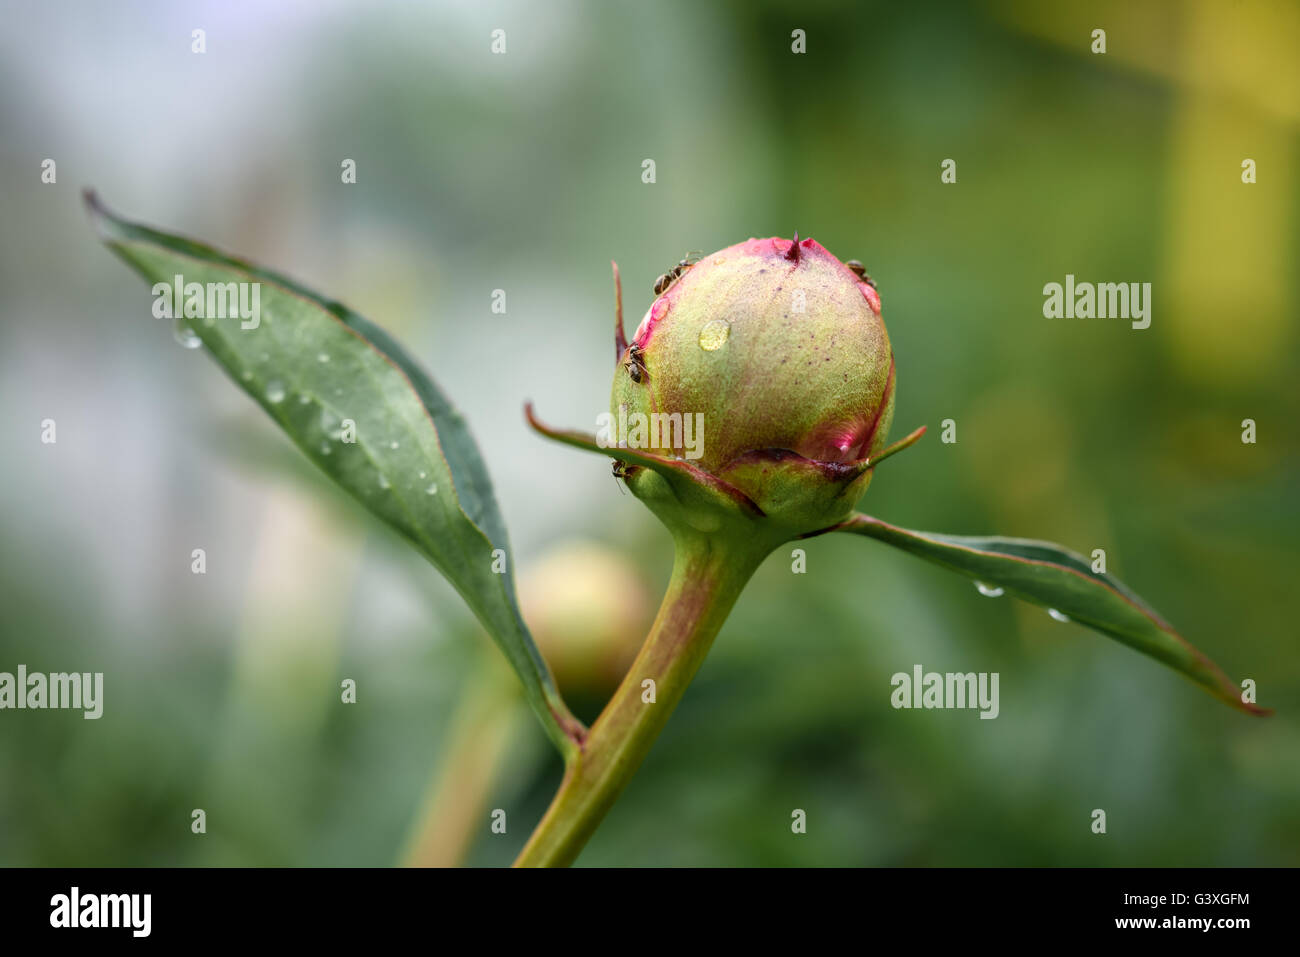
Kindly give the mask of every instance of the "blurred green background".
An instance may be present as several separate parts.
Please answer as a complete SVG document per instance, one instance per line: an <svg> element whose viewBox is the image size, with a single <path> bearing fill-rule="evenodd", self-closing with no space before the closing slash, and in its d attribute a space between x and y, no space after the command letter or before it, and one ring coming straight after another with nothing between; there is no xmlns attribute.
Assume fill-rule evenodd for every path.
<svg viewBox="0 0 1300 957"><path fill-rule="evenodd" d="M627 556L633 642L648 622L670 567L667 535L597 459L543 441L525 428L520 407L531 398L548 421L592 430L610 390L611 257L622 267L630 327L650 303L653 279L685 253L796 230L865 265L878 282L898 365L896 437L927 423L931 435L879 473L862 508L910 528L1032 536L1108 553L1110 568L1279 714L1263 721L1236 714L1150 659L1026 604L981 598L968 582L861 538L809 540L806 575L780 551L758 572L672 722L579 863L678 865L1300 865L1300 665L1296 605L1300 389L1295 286L1300 234L1300 5L1257 2L924 5L804 3L70 3L4 2L0 53L0 393L4 478L0 485L0 670L105 672L105 714L0 711L0 865L384 865L402 860L421 819L457 821L430 785L465 753L489 759L480 799L466 782L466 861L509 863L547 804L560 768L527 715L478 749L453 747L467 701L491 684L493 650L439 576L318 475L201 351L184 351L148 309L147 288L97 243L79 205L83 185L125 214L250 257L343 300L396 333L465 411L487 459L525 581L563 541L589 539ZM889 676L920 662L927 670L1000 672L1001 715L891 709ZM1065 277L1153 283L1153 324L1042 318L1042 286ZM342 679L357 680L357 704L339 703ZM40 444L42 419L57 420L57 444ZM492 808L507 810L507 833L489 832ZM1107 30L1107 54L1090 53L1092 29ZM491 30L506 30L506 55L489 53ZM942 419L957 421L958 443L939 442ZM207 811L207 834L191 834L191 809ZM791 834L791 809L807 811L807 834ZM943 159L957 160L957 184L940 184ZM1258 422L1258 444L1241 443L1242 419ZM1107 811L1108 834L1090 832L1092 809ZM343 159L357 161L358 183L339 182ZM202 547L208 573L190 574L191 549ZM791 30L806 30L807 54L791 54ZM1241 183L1242 159L1258 162L1258 183ZM507 315L489 311L495 288L507 290ZM40 182L43 159L57 160L57 183ZM207 53L190 52L194 28L206 30ZM657 183L641 183L643 159L656 160Z"/></svg>

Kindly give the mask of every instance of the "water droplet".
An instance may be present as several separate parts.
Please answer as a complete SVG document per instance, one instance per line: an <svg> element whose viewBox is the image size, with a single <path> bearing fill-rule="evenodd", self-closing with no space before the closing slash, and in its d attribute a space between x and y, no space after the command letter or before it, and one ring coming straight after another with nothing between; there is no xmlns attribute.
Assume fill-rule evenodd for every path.
<svg viewBox="0 0 1300 957"><path fill-rule="evenodd" d="M320 451L322 455L330 455L332 452L332 445L327 441L323 441L320 446Z"/></svg>
<svg viewBox="0 0 1300 957"><path fill-rule="evenodd" d="M1005 590L1001 587L993 586L980 582L976 582L976 587L980 594L984 596L994 598L1002 596Z"/></svg>
<svg viewBox="0 0 1300 957"><path fill-rule="evenodd" d="M251 381L253 378L253 374L251 370L247 370L242 373L242 377L243 381Z"/></svg>
<svg viewBox="0 0 1300 957"><path fill-rule="evenodd" d="M310 395L306 393L299 394L298 400L299 404L306 405L310 403L311 399Z"/></svg>
<svg viewBox="0 0 1300 957"><path fill-rule="evenodd" d="M202 341L185 319L178 319L175 324L173 334L176 342L186 349L193 349L202 346Z"/></svg>
<svg viewBox="0 0 1300 957"><path fill-rule="evenodd" d="M700 347L706 351L714 351L723 346L729 337L730 325L726 320L716 319L708 321L703 327L699 337Z"/></svg>
<svg viewBox="0 0 1300 957"><path fill-rule="evenodd" d="M390 488L390 482L384 474L380 473L378 479L378 483L380 488L385 490Z"/></svg>
<svg viewBox="0 0 1300 957"><path fill-rule="evenodd" d="M319 362L324 363L328 363L330 360L330 356L326 353L323 352L318 354L317 358Z"/></svg>
<svg viewBox="0 0 1300 957"><path fill-rule="evenodd" d="M420 471L422 472L419 472L419 478L422 479L426 478L426 474L424 471Z"/></svg>
<svg viewBox="0 0 1300 957"><path fill-rule="evenodd" d="M396 450L400 447L399 442L395 441L390 442L390 447L392 450Z"/></svg>
<svg viewBox="0 0 1300 957"><path fill-rule="evenodd" d="M1067 623L1072 620L1066 615L1058 610L1053 608L1049 608L1048 613L1054 620Z"/></svg>
<svg viewBox="0 0 1300 957"><path fill-rule="evenodd" d="M283 384L278 381L273 381L267 384L266 395L267 400L273 404L277 404L284 399L286 393Z"/></svg>
<svg viewBox="0 0 1300 957"><path fill-rule="evenodd" d="M426 487L426 494L431 495L437 494L438 490L436 483L432 483Z"/></svg>

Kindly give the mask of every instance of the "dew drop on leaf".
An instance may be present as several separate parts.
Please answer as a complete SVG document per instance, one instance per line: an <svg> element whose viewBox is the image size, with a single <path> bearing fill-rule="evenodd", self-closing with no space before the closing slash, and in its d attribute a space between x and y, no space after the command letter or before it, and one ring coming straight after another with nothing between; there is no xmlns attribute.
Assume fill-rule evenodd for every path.
<svg viewBox="0 0 1300 957"><path fill-rule="evenodd" d="M1067 623L1071 621L1069 617L1055 608L1049 608L1048 613L1054 620Z"/></svg>
<svg viewBox="0 0 1300 957"><path fill-rule="evenodd" d="M318 354L317 358L320 363L326 363L330 361L330 356L326 353L323 352Z"/></svg>
<svg viewBox="0 0 1300 957"><path fill-rule="evenodd" d="M273 381L267 384L266 397L269 402L273 404L277 404L284 400L286 392L283 384L278 381Z"/></svg>
<svg viewBox="0 0 1300 957"><path fill-rule="evenodd" d="M436 483L432 483L426 487L426 494L431 495L436 495L438 490Z"/></svg>
<svg viewBox="0 0 1300 957"><path fill-rule="evenodd" d="M186 349L194 349L202 346L202 341L185 319L178 319L175 324L173 334L176 342Z"/></svg>
<svg viewBox="0 0 1300 957"><path fill-rule="evenodd" d="M380 488L385 490L390 488L390 482L384 474L380 473L378 479L378 483Z"/></svg>
<svg viewBox="0 0 1300 957"><path fill-rule="evenodd" d="M1005 590L1001 587L993 586L977 581L975 584L979 593L984 596L994 598L1002 596Z"/></svg>

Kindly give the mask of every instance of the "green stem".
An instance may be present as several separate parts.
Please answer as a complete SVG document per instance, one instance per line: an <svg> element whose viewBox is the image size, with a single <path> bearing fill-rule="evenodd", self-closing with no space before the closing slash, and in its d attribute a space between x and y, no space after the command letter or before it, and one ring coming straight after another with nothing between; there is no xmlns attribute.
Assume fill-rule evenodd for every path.
<svg viewBox="0 0 1300 957"><path fill-rule="evenodd" d="M566 866L572 863L641 763L694 676L741 591L770 549L752 538L727 538L688 533L677 536L672 576L662 604L641 651L568 767L553 802L516 861L514 866ZM654 680L654 702L646 703L645 680Z"/></svg>
<svg viewBox="0 0 1300 957"><path fill-rule="evenodd" d="M481 661L466 682L417 823L401 856L406 867L456 867L462 864L475 836L487 826L487 802L508 754L521 729L519 694L514 677L497 661Z"/></svg>

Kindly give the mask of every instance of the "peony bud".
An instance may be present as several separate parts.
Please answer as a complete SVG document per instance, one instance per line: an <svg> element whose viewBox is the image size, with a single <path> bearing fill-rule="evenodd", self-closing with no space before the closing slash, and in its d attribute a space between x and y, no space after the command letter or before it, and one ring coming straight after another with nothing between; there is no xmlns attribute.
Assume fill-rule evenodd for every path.
<svg viewBox="0 0 1300 957"><path fill-rule="evenodd" d="M706 534L743 517L747 536L757 531L749 522L761 521L761 538L772 543L830 528L850 515L880 460L916 440L922 429L886 450L885 443L893 415L894 363L876 288L856 261L846 265L812 239L750 239L691 264L684 261L654 284L658 294L628 343L623 340L621 286L618 291L617 361L609 415L595 443L621 462L615 473L672 528L685 524ZM534 423L549 435L591 449L593 442L577 433L558 433Z"/></svg>
<svg viewBox="0 0 1300 957"><path fill-rule="evenodd" d="M647 422L643 448L660 456L684 460L744 495L767 517L802 534L829 526L846 517L871 480L871 457L882 451L893 414L894 363L875 285L813 240L753 239L722 250L690 266L652 303L623 353L613 384L612 413L617 423L628 422L628 445L637 446L636 424ZM634 471L627 483L638 495L646 479Z"/></svg>

